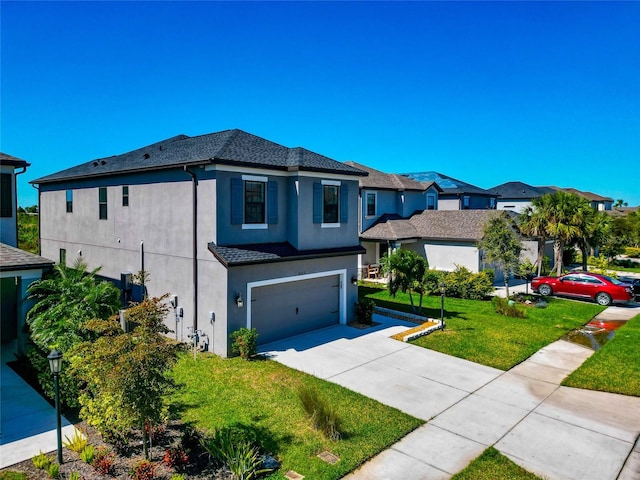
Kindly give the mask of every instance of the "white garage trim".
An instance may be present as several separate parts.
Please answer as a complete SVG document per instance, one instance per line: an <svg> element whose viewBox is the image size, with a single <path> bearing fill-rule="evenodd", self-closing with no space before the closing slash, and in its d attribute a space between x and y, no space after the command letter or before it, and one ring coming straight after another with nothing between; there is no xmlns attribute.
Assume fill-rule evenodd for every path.
<svg viewBox="0 0 640 480"><path fill-rule="evenodd" d="M272 285L297 281L301 281L318 278L339 275L340 281L339 306L339 318L340 324L345 325L347 321L346 300L346 277L347 273L346 269L320 272L266 280L247 283L246 302L247 310L247 317L246 322L248 330L251 328L252 308L252 289Z"/></svg>

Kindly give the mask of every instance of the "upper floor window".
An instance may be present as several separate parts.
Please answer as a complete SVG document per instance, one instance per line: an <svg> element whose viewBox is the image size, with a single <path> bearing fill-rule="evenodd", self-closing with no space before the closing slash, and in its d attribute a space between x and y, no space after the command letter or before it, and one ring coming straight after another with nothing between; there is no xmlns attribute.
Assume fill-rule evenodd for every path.
<svg viewBox="0 0 640 480"><path fill-rule="evenodd" d="M490 200L490 209L495 209L496 207L496 199L493 197L491 197Z"/></svg>
<svg viewBox="0 0 640 480"><path fill-rule="evenodd" d="M366 195L366 216L372 217L371 216L376 216L376 203L377 197L376 193L372 193L368 192Z"/></svg>
<svg viewBox="0 0 640 480"><path fill-rule="evenodd" d="M73 211L73 190L66 190L66 212L68 213L72 213Z"/></svg>
<svg viewBox="0 0 640 480"><path fill-rule="evenodd" d="M347 223L348 219L348 185L344 184L339 181L327 180L323 180L319 183L314 183L313 200L313 223L319 224L323 227L339 227L341 223Z"/></svg>
<svg viewBox="0 0 640 480"><path fill-rule="evenodd" d="M0 176L0 217L5 218L9 217L13 217L13 204L12 181L12 174L8 173L2 173Z"/></svg>
<svg viewBox="0 0 640 480"><path fill-rule="evenodd" d="M124 207L128 207L129 205L129 187L127 186L122 186L122 206Z"/></svg>
<svg viewBox="0 0 640 480"><path fill-rule="evenodd" d="M243 175L242 178L231 178L231 224L242 225L242 229L267 229L269 224L278 224L278 185L276 181L269 181L267 177L248 175Z"/></svg>
<svg viewBox="0 0 640 480"><path fill-rule="evenodd" d="M462 208L465 209L469 209L470 207L470 197L465 195L462 200Z"/></svg>
<svg viewBox="0 0 640 480"><path fill-rule="evenodd" d="M431 194L428 194L427 197L427 210L435 210L436 200L435 195Z"/></svg>
<svg viewBox="0 0 640 480"><path fill-rule="evenodd" d="M266 182L250 180L244 180L244 224L265 224L266 206L266 197L265 193L266 189Z"/></svg>
<svg viewBox="0 0 640 480"><path fill-rule="evenodd" d="M99 187L99 219L107 219L107 188L105 187Z"/></svg>

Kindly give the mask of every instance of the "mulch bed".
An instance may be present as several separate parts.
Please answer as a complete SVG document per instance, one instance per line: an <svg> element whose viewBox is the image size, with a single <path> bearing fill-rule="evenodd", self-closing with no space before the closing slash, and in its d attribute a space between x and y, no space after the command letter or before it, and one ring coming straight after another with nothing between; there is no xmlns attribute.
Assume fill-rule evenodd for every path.
<svg viewBox="0 0 640 480"><path fill-rule="evenodd" d="M178 445L185 430L185 425L178 422L170 422L166 427L156 434L150 452L150 460L156 466L153 479L168 480L176 473L182 473L186 479L202 480L206 479L217 480L229 480L233 478L228 469L212 467L206 452L200 446L193 446L189 458L189 464L179 470L169 468L163 461L167 448ZM65 479L73 472L78 472L82 480L131 479L130 473L138 463L144 460L140 435L134 436L127 447L121 451L117 451L103 441L97 431L82 421L75 426L88 437L88 443L96 447L104 446L109 448L113 454L113 470L111 475L103 475L80 459L79 454L63 447L63 463L60 467L60 478ZM1 471L24 472L29 480L49 478L46 471L35 468L30 459L6 468ZM53 463L57 463L57 450L48 454Z"/></svg>

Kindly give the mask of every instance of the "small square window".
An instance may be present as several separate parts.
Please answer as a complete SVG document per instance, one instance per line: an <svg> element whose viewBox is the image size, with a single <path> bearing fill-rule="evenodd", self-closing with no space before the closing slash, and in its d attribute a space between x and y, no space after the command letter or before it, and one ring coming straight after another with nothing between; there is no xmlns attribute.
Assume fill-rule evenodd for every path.
<svg viewBox="0 0 640 480"><path fill-rule="evenodd" d="M124 207L128 207L129 205L129 187L127 186L123 186L122 189L122 206Z"/></svg>

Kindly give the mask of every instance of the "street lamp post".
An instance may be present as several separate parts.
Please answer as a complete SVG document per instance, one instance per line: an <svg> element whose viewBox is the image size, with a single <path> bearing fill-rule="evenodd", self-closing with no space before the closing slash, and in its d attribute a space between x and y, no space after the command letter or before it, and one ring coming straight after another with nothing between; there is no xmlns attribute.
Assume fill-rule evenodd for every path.
<svg viewBox="0 0 640 480"><path fill-rule="evenodd" d="M446 288L446 284L442 281L439 285L441 294L441 329L444 330L446 325L445 326L444 313L444 301Z"/></svg>
<svg viewBox="0 0 640 480"><path fill-rule="evenodd" d="M57 450L58 462L60 465L63 463L62 452L61 427L61 419L59 395L59 383L58 379L61 368L63 354L59 350L55 349L50 352L47 358L49 362L50 368L54 378L55 402L57 421Z"/></svg>

